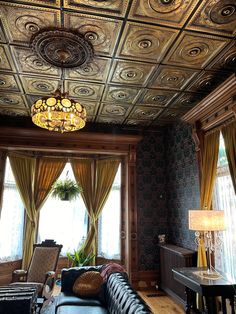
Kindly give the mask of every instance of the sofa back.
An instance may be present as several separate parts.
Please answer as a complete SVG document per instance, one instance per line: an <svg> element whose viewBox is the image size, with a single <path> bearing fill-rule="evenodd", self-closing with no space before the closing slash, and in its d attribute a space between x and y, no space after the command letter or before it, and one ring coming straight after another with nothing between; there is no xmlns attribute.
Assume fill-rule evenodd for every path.
<svg viewBox="0 0 236 314"><path fill-rule="evenodd" d="M100 266L90 266L74 267L70 268L62 269L61 274L61 291L64 292L72 292L73 286L76 279L76 278L82 274L87 271L100 271L102 267L102 265L98 265Z"/></svg>
<svg viewBox="0 0 236 314"><path fill-rule="evenodd" d="M110 314L148 314L153 313L148 306L138 294L131 286L128 281L126 273L113 273L108 276L106 291L106 297L108 310Z"/></svg>

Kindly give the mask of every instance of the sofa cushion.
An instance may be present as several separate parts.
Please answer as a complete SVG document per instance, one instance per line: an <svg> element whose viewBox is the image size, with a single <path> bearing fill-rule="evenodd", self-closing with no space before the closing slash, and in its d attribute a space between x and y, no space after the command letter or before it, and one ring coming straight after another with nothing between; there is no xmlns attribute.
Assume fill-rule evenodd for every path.
<svg viewBox="0 0 236 314"><path fill-rule="evenodd" d="M81 298L77 296L72 293L63 293L63 292L59 294L59 295L56 302L56 306L57 308L61 306L67 305L92 306L102 306L102 304L98 299L86 298Z"/></svg>
<svg viewBox="0 0 236 314"><path fill-rule="evenodd" d="M103 285L103 280L99 272L95 271L88 271L79 276L76 280L73 286L73 291L76 295L85 297L96 296L98 295L101 289L102 283Z"/></svg>
<svg viewBox="0 0 236 314"><path fill-rule="evenodd" d="M63 307L59 307L56 313L59 314L83 314L81 313L88 314L107 314L108 312L104 307L92 306L85 306L81 307L75 306L61 306Z"/></svg>
<svg viewBox="0 0 236 314"><path fill-rule="evenodd" d="M107 281L108 277L111 273L120 272L126 272L124 268L119 264L112 262L111 262L107 264L102 267L101 271L101 275L103 279L103 281Z"/></svg>

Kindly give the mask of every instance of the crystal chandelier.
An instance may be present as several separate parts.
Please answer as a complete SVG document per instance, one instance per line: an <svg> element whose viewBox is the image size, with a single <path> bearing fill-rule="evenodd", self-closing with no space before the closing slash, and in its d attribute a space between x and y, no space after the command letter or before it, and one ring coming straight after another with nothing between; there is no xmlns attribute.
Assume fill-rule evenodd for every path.
<svg viewBox="0 0 236 314"><path fill-rule="evenodd" d="M57 67L61 67L61 77L59 86L53 95L41 98L35 101L31 108L31 114L33 123L38 126L50 130L48 131L67 132L75 131L84 128L86 121L86 109L78 101L68 98L68 93L64 92L64 68L70 68L83 66L90 61L93 56L93 49L90 43L79 33L64 29L42 30L31 38L31 44L35 53L45 62Z"/></svg>

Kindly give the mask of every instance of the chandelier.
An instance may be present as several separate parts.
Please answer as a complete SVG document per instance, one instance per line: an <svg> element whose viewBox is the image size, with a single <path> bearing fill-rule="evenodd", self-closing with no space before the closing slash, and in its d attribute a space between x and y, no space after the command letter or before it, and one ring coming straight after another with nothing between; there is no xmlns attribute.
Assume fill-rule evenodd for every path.
<svg viewBox="0 0 236 314"><path fill-rule="evenodd" d="M43 97L35 101L31 108L32 122L39 127L47 129L50 131L67 132L75 131L83 128L86 123L86 110L82 104L75 100L69 98L67 93L64 90L64 68L70 68L83 66L90 61L93 55L93 49L91 45L80 33L69 30L61 29L57 29L53 30L43 30L32 37L31 42L34 51L43 61L61 69L61 77L59 86L55 93L46 97Z"/></svg>

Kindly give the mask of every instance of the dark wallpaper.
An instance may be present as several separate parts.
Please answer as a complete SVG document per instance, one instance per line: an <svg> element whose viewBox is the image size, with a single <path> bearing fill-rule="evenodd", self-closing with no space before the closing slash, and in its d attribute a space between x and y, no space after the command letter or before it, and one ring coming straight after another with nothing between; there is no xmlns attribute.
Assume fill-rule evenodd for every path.
<svg viewBox="0 0 236 314"><path fill-rule="evenodd" d="M167 242L191 249L195 249L194 240L194 232L188 230L188 209L198 208L200 199L199 192L198 169L194 144L191 135L191 126L181 122L161 129L159 133L153 133L145 136L138 146L137 151L137 199L138 221L138 240L139 270L157 270L159 266L158 234L166 234Z"/></svg>

